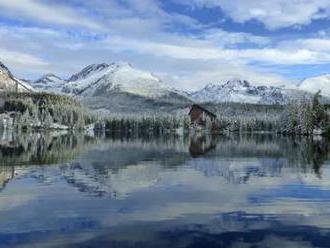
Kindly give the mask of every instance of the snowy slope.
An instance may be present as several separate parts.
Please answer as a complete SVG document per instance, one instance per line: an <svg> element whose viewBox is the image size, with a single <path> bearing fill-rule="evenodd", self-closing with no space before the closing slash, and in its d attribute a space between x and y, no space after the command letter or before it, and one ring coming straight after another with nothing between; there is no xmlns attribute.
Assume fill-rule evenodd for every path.
<svg viewBox="0 0 330 248"><path fill-rule="evenodd" d="M244 80L230 80L225 83L221 84L209 84L199 91L191 93L191 97L194 101L201 102L214 102L218 103L223 102L240 102L256 104L283 104L285 101L281 88L266 86L252 86L248 81Z"/></svg>
<svg viewBox="0 0 330 248"><path fill-rule="evenodd" d="M0 62L0 91L14 91L19 90L17 91L22 92L33 91L32 87L30 85L23 81L18 79L15 77L13 75L5 65Z"/></svg>
<svg viewBox="0 0 330 248"><path fill-rule="evenodd" d="M38 91L43 91L51 93L60 94L62 91L63 87L65 87L66 81L60 78L53 74L46 74L39 79L33 82L32 83L34 89Z"/></svg>
<svg viewBox="0 0 330 248"><path fill-rule="evenodd" d="M165 86L160 79L148 72L136 69L127 63L118 63L104 64L93 64L86 67L66 80L60 78L53 75L47 75L32 83L34 87L40 91L48 92L71 96L80 100L83 104L91 109L100 110L105 113L129 113L146 112L155 113L161 111L165 112L170 111L180 104L187 106L192 103L187 97L183 96L174 90Z"/></svg>
<svg viewBox="0 0 330 248"><path fill-rule="evenodd" d="M153 76L151 73L135 69L127 63L115 63L108 65L104 64L100 65L92 65L84 69L78 74L74 75L68 83L64 91L72 90L72 93L85 97L97 96L101 96L113 91L119 91L133 94L141 96L154 98L162 96L168 93L169 89L166 88L157 77Z"/></svg>
<svg viewBox="0 0 330 248"><path fill-rule="evenodd" d="M298 87L299 89L307 91L312 93L316 93L319 90L321 90L322 95L330 97L330 74L325 74L319 76L308 78L302 81Z"/></svg>
<svg viewBox="0 0 330 248"><path fill-rule="evenodd" d="M136 69L127 63L113 63L109 64L103 63L101 64L93 64L86 67L66 80L64 80L54 75L49 74L32 83L33 87L39 91L43 91L73 96L82 99L90 105L97 106L97 108L106 108L110 109L110 105L117 106L126 104L131 107L134 101L139 102L142 109L145 105L146 99L155 99L158 101L162 101L174 103L186 103L191 101L198 102L212 102L216 103L227 102L234 102L258 104L284 104L292 100L310 96L319 89L321 88L324 95L330 97L330 74L304 80L299 86L289 88L285 87L262 86L262 84L252 85L247 81L238 79L230 80L226 82L215 84L209 84L199 91L193 92L185 92L170 88L165 86L160 79L148 72Z"/></svg>
<svg viewBox="0 0 330 248"><path fill-rule="evenodd" d="M213 103L230 102L247 103L256 104L285 104L293 100L296 100L311 96L311 92L304 91L296 87L289 88L284 86L281 87L265 86L258 85L260 86L251 85L248 81L235 79L236 80L230 80L224 83L214 84L209 84L199 91L194 92L189 94L188 97L193 100L197 102L215 102Z"/></svg>
<svg viewBox="0 0 330 248"><path fill-rule="evenodd" d="M88 97L105 96L110 93L117 92L124 92L140 96L154 98L161 97L172 92L171 90L163 85L160 79L147 72L133 68L129 63L116 63L108 64L102 63L104 64L93 64L88 66L81 71L71 76L68 80L64 80L51 74L47 75L32 83L35 88L41 91L43 91L81 97Z"/></svg>

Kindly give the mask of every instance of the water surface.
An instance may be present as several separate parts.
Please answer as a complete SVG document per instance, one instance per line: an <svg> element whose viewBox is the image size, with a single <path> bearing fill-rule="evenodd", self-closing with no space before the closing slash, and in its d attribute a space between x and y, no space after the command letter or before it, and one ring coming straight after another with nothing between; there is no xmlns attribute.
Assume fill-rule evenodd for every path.
<svg viewBox="0 0 330 248"><path fill-rule="evenodd" d="M60 133L17 133L8 132L0 134L0 247L330 247L330 181L329 142L320 138L294 138L266 135L245 135L185 137L141 137L129 135L116 135L112 136Z"/></svg>

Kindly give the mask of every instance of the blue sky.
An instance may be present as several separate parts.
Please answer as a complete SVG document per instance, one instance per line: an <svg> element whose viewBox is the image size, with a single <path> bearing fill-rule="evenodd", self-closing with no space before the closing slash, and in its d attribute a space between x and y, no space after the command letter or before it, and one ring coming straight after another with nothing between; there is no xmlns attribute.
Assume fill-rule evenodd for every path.
<svg viewBox="0 0 330 248"><path fill-rule="evenodd" d="M15 74L23 78L34 79L51 72L66 78L91 63L126 61L138 68L150 71L162 78L168 85L184 89L198 89L207 83L215 83L234 78L243 78L259 84L274 84L294 83L304 78L330 72L330 0L274 0L270 1L256 0L59 0L0 0L0 61L8 65Z"/></svg>

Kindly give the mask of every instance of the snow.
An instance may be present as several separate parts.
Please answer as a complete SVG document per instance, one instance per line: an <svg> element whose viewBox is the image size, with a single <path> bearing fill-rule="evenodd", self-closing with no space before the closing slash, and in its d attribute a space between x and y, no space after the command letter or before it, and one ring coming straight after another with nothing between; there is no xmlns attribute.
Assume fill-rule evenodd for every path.
<svg viewBox="0 0 330 248"><path fill-rule="evenodd" d="M34 88L29 84L28 83L18 79L14 77L14 81L15 79L18 83L18 87L20 91L20 89L23 91L27 90L28 91L32 91L30 92L34 91Z"/></svg>
<svg viewBox="0 0 330 248"><path fill-rule="evenodd" d="M78 84L73 85L73 88L79 88L83 90L82 95L85 96L92 96L96 94L97 90L102 88L107 91L110 91L115 89L134 94L151 97L155 97L163 94L164 92L159 79L153 76L148 72L146 72L132 68L129 64L111 64L111 65L98 72L91 75L84 79L76 82Z"/></svg>
<svg viewBox="0 0 330 248"><path fill-rule="evenodd" d="M321 90L322 95L328 96L329 98L330 94L330 74L325 74L319 76L308 78L302 81L300 85L299 86L298 85L299 89L307 91L312 93L316 93L319 90Z"/></svg>
<svg viewBox="0 0 330 248"><path fill-rule="evenodd" d="M10 91L12 91L16 90L16 86L19 92L33 91L33 89L28 83L18 79L13 76L13 75L5 65L0 62L0 88L3 89Z"/></svg>
<svg viewBox="0 0 330 248"><path fill-rule="evenodd" d="M121 63L104 64L94 64L88 66L78 73L73 75L71 78L66 81L59 78L54 75L46 75L33 83L33 85L37 90L68 95L89 97L115 90L148 97L159 97L171 91L163 85L160 79L152 75L151 73L135 69L128 63L120 62Z"/></svg>
<svg viewBox="0 0 330 248"><path fill-rule="evenodd" d="M199 91L194 92L190 95L193 100L199 102L238 102L256 104L262 103L263 104L282 104L284 100L280 88L268 86L252 86L248 81L235 79L236 80L230 80L224 83L214 84L209 84Z"/></svg>
<svg viewBox="0 0 330 248"><path fill-rule="evenodd" d="M165 88L161 84L160 80L152 75L148 72L137 70L129 66L120 66L116 71L116 73L110 74L108 78L109 81L113 82L113 84L118 86L121 90L130 93L144 96L148 96L155 97L160 96L164 94Z"/></svg>
<svg viewBox="0 0 330 248"><path fill-rule="evenodd" d="M60 78L52 74L48 74L37 80L31 83L36 90L78 97L108 97L108 93L119 92L123 92L151 98L156 98L168 95L171 93L190 99L196 102L213 102L217 103L226 102L233 102L257 104L283 104L296 99L308 96L321 89L323 95L330 97L330 74L323 75L303 80L300 85L292 86L266 86L259 83L253 85L245 80L235 79L224 82L208 84L202 89L198 91L190 93L170 88L164 85L160 79L149 72L136 69L126 62L118 62L109 64L104 63L100 64L93 64L86 67L66 80ZM4 65L0 63L0 73L7 73L8 69ZM24 86L29 87L27 83L19 81Z"/></svg>
<svg viewBox="0 0 330 248"><path fill-rule="evenodd" d="M62 79L52 74L47 74L45 75L36 81L32 82L32 87L38 91L46 91L46 92L58 94L62 92L61 91L66 82Z"/></svg>

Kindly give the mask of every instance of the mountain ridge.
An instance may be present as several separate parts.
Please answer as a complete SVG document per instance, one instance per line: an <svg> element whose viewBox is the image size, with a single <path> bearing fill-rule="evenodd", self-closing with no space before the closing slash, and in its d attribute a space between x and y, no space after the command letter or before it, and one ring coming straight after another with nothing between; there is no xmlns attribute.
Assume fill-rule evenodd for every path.
<svg viewBox="0 0 330 248"><path fill-rule="evenodd" d="M200 90L191 92L179 90L174 88L167 87L160 78L147 71L136 69L126 62L117 62L115 63L108 63L92 64L85 67L78 72L65 79L51 73L46 74L34 81L29 82L35 90L52 93L72 96L79 99L83 102L92 102L95 104L98 98L103 102L104 107L108 104L116 104L108 98L125 100L138 99L132 95L144 98L174 103L178 102L182 103L197 102L195 103L210 102L216 103L229 102L272 105L277 104L282 105L299 98L310 97L312 93L316 92L318 88L323 88L322 92L326 97L330 96L330 73L311 78L308 78L302 81L296 86L289 87L281 86L253 85L249 81L242 79L236 79L215 83L210 83L206 85ZM0 71L12 80L12 84L17 81L20 84L27 85L28 83L15 78L6 66L0 62ZM116 94L121 97L114 97ZM327 87L329 91L324 91ZM321 84L317 82L321 80Z"/></svg>
<svg viewBox="0 0 330 248"><path fill-rule="evenodd" d="M120 90L134 94L150 97L158 97L172 91L167 87L166 87L158 77L154 76L149 72L147 72L133 68L130 64L122 62L107 64L105 63L88 65L79 72L74 74L66 80L60 78L52 74L47 74L35 81L30 83L40 91L51 91L55 93L76 96L82 96L89 97L115 90Z"/></svg>
<svg viewBox="0 0 330 248"><path fill-rule="evenodd" d="M299 98L308 97L312 94L306 92L299 89L291 89L283 87L279 87L262 85L255 86L246 80L235 79L233 80L229 80L222 83L212 83L208 84L200 90L188 94L189 98L196 102L212 102L216 103L229 102L248 103L253 104L265 104L270 105L277 104L282 105L287 103L293 100L297 100Z"/></svg>

